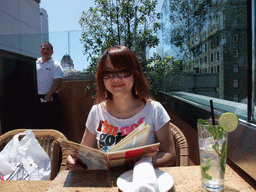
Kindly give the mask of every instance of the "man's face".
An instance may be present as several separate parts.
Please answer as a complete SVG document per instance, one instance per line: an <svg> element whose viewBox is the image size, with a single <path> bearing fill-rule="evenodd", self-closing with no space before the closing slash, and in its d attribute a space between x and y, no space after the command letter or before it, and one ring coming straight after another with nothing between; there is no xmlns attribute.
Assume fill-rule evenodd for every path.
<svg viewBox="0 0 256 192"><path fill-rule="evenodd" d="M43 59L49 60L51 57L53 53L53 51L50 45L48 44L43 44L40 50L41 54Z"/></svg>

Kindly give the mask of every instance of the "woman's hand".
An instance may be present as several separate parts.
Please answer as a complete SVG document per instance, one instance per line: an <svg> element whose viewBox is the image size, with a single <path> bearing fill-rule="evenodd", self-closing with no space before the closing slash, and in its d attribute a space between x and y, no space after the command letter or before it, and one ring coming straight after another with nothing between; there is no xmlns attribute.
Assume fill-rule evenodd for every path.
<svg viewBox="0 0 256 192"><path fill-rule="evenodd" d="M86 164L84 164L81 160L75 159L73 158L69 155L67 159L67 163L66 164L68 169L75 170L86 170L87 168Z"/></svg>
<svg viewBox="0 0 256 192"><path fill-rule="evenodd" d="M82 162L81 160L73 158L69 155L67 159L67 163L66 164L68 169L70 169L75 170L73 169L83 170L87 169L87 165ZM86 127L81 143L81 144L86 146L93 147L96 143L96 135L92 134Z"/></svg>

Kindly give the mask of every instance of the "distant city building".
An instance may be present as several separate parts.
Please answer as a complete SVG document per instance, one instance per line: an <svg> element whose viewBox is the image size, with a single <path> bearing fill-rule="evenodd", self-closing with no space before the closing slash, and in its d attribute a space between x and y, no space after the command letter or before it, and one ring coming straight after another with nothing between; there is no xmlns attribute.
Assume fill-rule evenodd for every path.
<svg viewBox="0 0 256 192"><path fill-rule="evenodd" d="M161 30L158 31L157 35L160 41L159 45L157 47L156 52L162 57L164 57L166 53L167 54L170 56L172 56L177 57L179 53L178 48L171 44L171 36L170 31L176 26L172 24L171 24L169 19L170 19L171 12L170 11L170 0L164 0L161 10L161 15L160 22Z"/></svg>
<svg viewBox="0 0 256 192"><path fill-rule="evenodd" d="M49 32L48 17L47 11L43 8L40 8L40 13L41 29L41 41L42 43L48 41L49 43Z"/></svg>
<svg viewBox="0 0 256 192"><path fill-rule="evenodd" d="M62 59L61 61L61 65L64 71L64 76L73 76L75 73L73 61L70 56L71 55L65 54Z"/></svg>

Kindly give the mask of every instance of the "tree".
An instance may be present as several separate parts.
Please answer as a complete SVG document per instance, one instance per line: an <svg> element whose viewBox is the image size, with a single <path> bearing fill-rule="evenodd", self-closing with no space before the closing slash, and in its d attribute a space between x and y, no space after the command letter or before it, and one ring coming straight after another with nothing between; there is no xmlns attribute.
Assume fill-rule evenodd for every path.
<svg viewBox="0 0 256 192"><path fill-rule="evenodd" d="M148 61L147 69L146 71L146 75L151 83L151 88L154 92L154 94L158 94L159 91L164 91L166 90L166 86L171 87L170 85L174 84L176 85L179 80L179 78L174 78L181 74L181 68L182 64L181 60L177 60L173 57L168 56L167 54L162 58L159 54L155 53L154 53L153 57L151 57Z"/></svg>
<svg viewBox="0 0 256 192"><path fill-rule="evenodd" d="M135 52L144 68L146 64L146 48L151 48L156 46L160 42L156 35L156 32L159 28L160 24L156 21L157 17L155 10L157 0L95 0L95 8L91 7L87 12L83 12L79 22L84 30L82 34L81 42L84 44L84 53L88 54L90 62L88 69L89 72L94 75L97 65L97 59L106 49L108 47L116 45L124 45L130 48Z"/></svg>

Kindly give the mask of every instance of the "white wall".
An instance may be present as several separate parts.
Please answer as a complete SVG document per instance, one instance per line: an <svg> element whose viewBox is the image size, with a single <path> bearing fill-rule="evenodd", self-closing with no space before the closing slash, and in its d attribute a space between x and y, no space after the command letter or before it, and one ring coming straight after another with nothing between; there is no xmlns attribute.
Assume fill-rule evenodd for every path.
<svg viewBox="0 0 256 192"><path fill-rule="evenodd" d="M39 48L41 43L41 34L40 13L39 4L34 0L1 0L0 3L0 49L2 49L13 52L32 57L36 58L40 56Z"/></svg>

